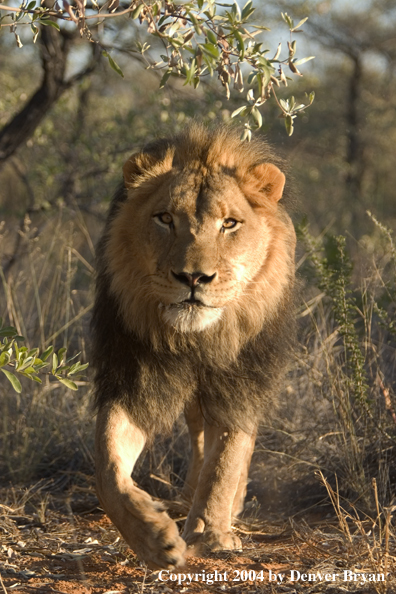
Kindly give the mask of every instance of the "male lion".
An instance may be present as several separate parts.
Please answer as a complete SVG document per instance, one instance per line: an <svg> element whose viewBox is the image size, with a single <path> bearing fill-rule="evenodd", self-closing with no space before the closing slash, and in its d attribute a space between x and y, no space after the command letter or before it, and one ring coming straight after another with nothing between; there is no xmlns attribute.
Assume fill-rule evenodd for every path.
<svg viewBox="0 0 396 594"><path fill-rule="evenodd" d="M285 182L280 162L262 140L240 143L239 134L221 126L212 133L196 122L178 136L149 144L142 152L132 155L123 168L124 184L113 200L97 256L98 269L96 297L93 319L97 417L96 446L97 492L103 508L136 554L153 568L170 568L183 564L186 545L205 544L210 550L241 549L240 539L232 532L231 518L242 511L249 465L259 418L274 409L279 381L287 362L293 330L293 296L295 232L281 200ZM130 475L145 445L156 433L168 431L184 409L191 439L192 455L184 493L193 500L181 539L174 521L147 493L137 487Z"/></svg>

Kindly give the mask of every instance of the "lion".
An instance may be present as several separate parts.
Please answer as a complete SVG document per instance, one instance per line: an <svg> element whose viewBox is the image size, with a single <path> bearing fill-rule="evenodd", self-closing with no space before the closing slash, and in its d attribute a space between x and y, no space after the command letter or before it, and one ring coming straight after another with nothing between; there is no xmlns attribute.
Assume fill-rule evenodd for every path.
<svg viewBox="0 0 396 594"><path fill-rule="evenodd" d="M287 215L284 164L262 139L241 143L238 132L221 126L212 131L195 122L180 134L148 144L143 150L131 156L123 167L124 182L113 199L103 235L97 250L97 275L93 322L93 360L95 371L97 493L101 505L136 555L154 569L183 566L187 546L211 551L241 549L241 541L232 529L232 520L243 508L248 474L258 423L275 409L280 382L290 358L294 324L293 305L295 234L291 218ZM189 430L192 454L183 493L192 502L182 535L163 507L135 484L131 476L138 457L156 434L169 431L183 410Z"/></svg>

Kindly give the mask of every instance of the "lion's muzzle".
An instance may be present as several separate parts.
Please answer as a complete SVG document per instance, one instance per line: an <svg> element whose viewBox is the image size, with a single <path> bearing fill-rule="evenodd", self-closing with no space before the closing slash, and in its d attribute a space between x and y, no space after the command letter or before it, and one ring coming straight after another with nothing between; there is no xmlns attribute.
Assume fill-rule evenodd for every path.
<svg viewBox="0 0 396 594"><path fill-rule="evenodd" d="M159 304L164 321L173 327L176 331L184 333L193 332L200 332L220 319L222 314L222 308L209 306L200 301L194 299L190 299L181 302L168 305Z"/></svg>

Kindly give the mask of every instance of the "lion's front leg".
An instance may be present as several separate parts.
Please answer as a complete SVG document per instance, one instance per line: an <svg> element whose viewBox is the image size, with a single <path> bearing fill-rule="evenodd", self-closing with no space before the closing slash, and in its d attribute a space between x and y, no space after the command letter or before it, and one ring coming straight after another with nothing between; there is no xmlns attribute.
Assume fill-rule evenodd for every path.
<svg viewBox="0 0 396 594"><path fill-rule="evenodd" d="M253 436L239 430L228 431L224 428L218 428L205 424L204 462L200 474L191 509L187 519L183 536L188 545L202 543L206 545L212 550L226 550L241 549L240 539L232 531L231 524L235 499L239 491L238 487L241 477L245 472L247 454L251 452Z"/></svg>
<svg viewBox="0 0 396 594"><path fill-rule="evenodd" d="M119 405L110 405L101 409L98 414L96 428L96 473L98 497L105 511L129 545L141 560L145 561L151 568L169 568L183 564L186 545L179 535L177 526L159 504L153 501L147 493L135 486L131 477L132 471L146 441L145 435L136 425L125 409Z"/></svg>

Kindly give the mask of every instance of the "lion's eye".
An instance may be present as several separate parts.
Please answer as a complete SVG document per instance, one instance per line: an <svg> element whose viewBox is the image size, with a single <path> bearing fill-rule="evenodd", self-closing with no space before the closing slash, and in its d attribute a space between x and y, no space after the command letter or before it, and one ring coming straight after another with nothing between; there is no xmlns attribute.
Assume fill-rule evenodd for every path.
<svg viewBox="0 0 396 594"><path fill-rule="evenodd" d="M222 226L221 230L224 232L224 230L232 229L237 226L238 222L234 219L230 218L224 220Z"/></svg>
<svg viewBox="0 0 396 594"><path fill-rule="evenodd" d="M162 213L155 215L155 218L161 223L165 225L170 225L173 223L173 219L171 215L169 213L165 212L166 213Z"/></svg>

